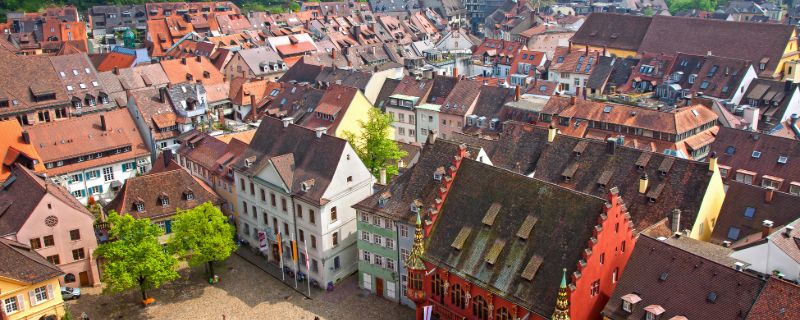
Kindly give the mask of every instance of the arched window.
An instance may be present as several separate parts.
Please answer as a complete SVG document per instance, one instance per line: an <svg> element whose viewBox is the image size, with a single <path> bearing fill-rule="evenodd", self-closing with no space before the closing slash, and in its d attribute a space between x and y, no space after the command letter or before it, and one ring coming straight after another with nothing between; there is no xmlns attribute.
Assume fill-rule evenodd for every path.
<svg viewBox="0 0 800 320"><path fill-rule="evenodd" d="M443 290L443 282L440 275L436 273L433 277L432 286L432 292L434 296L439 296L443 295L444 291Z"/></svg>
<svg viewBox="0 0 800 320"><path fill-rule="evenodd" d="M478 296L473 299L473 314L477 319L482 320L488 320L488 309L486 301L482 296Z"/></svg>
<svg viewBox="0 0 800 320"><path fill-rule="evenodd" d="M513 318L506 307L502 307L496 310L495 320L513 320Z"/></svg>
<svg viewBox="0 0 800 320"><path fill-rule="evenodd" d="M76 278L74 274L70 273L69 273L64 276L64 282L67 283L72 283L76 281Z"/></svg>
<svg viewBox="0 0 800 320"><path fill-rule="evenodd" d="M451 287L451 304L460 308L463 309L466 307L465 296L464 292L459 284L456 284Z"/></svg>

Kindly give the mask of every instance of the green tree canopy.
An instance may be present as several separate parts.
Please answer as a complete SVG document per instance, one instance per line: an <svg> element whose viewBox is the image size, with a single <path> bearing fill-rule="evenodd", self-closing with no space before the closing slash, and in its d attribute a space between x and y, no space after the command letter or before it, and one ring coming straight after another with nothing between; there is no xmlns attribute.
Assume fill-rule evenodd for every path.
<svg viewBox="0 0 800 320"><path fill-rule="evenodd" d="M389 114L381 112L378 108L370 108L367 122L359 121L359 125L361 129L361 135L357 136L351 132L344 132L345 139L349 142L371 173L376 176L379 174L381 168L385 167L389 176L398 174L398 170L397 166L398 160L407 155L407 153L399 148L397 142L390 138L392 118Z"/></svg>
<svg viewBox="0 0 800 320"><path fill-rule="evenodd" d="M179 212L172 224L173 233L169 243L169 248L174 252L182 256L187 256L188 263L193 266L207 263L211 274L214 275L213 262L227 259L236 248L234 240L235 231L232 225L227 222L227 217L215 206L209 202L207 202L192 209Z"/></svg>
<svg viewBox="0 0 800 320"><path fill-rule="evenodd" d="M128 214L120 215L112 211L107 219L110 224L109 237L113 241L99 245L94 255L105 258L103 266L104 280L109 291L116 293L139 286L143 300L147 299L146 290L157 288L163 284L179 277L175 269L177 265L177 260L166 252L160 243L158 238L165 233L160 227L151 223L149 219L136 219Z"/></svg>
<svg viewBox="0 0 800 320"><path fill-rule="evenodd" d="M718 0L669 0L667 2L669 9L670 13L674 14L684 10L695 9L707 11L711 12L715 11L718 4Z"/></svg>

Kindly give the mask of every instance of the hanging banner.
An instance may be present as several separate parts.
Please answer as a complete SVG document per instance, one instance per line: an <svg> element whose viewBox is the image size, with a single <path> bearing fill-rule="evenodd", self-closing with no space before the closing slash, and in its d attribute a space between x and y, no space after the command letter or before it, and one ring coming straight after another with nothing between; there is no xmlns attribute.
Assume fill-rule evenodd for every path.
<svg viewBox="0 0 800 320"><path fill-rule="evenodd" d="M258 236L259 246L259 247L262 251L267 248L268 244L267 240L267 236L266 232L262 231L258 231L257 238Z"/></svg>
<svg viewBox="0 0 800 320"><path fill-rule="evenodd" d="M424 320L431 320L432 308L434 307L431 305L427 305L429 306L423 306L424 318Z"/></svg>

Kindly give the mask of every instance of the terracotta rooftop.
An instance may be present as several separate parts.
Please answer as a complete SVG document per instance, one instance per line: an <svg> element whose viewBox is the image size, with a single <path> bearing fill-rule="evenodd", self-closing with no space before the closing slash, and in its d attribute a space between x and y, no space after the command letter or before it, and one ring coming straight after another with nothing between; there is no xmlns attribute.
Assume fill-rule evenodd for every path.
<svg viewBox="0 0 800 320"><path fill-rule="evenodd" d="M207 57L199 56L192 58L185 58L161 61L160 63L171 84L200 81L205 85L211 85L223 82L224 77L220 71L216 69L212 63Z"/></svg>
<svg viewBox="0 0 800 320"><path fill-rule="evenodd" d="M4 132L0 137L0 156L2 156L3 162L2 167L0 167L0 181L4 181L8 178L15 163L21 163L37 172L41 173L45 172L44 163L39 155L37 150L32 143L26 142L23 136L23 130L18 121L14 119L10 120L0 121L0 132Z"/></svg>
<svg viewBox="0 0 800 320"><path fill-rule="evenodd" d="M761 292L746 319L749 320L761 320L796 319L800 318L800 287L796 284L773 277L769 277L766 285Z"/></svg>

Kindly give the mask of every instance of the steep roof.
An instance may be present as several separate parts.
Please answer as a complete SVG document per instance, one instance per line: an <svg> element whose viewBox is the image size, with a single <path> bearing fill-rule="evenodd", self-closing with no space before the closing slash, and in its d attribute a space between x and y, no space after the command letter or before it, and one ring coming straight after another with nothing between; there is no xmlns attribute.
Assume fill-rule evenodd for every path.
<svg viewBox="0 0 800 320"><path fill-rule="evenodd" d="M759 186L749 185L734 181L729 181L725 199L713 231L710 241L719 244L725 241L734 242L756 233L760 233L763 229L763 220L771 220L776 227L786 225L790 223L797 218L797 212L785 208L800 208L800 197L777 191L772 191L772 199L767 201L767 190ZM740 231L730 231L735 228Z"/></svg>
<svg viewBox="0 0 800 320"><path fill-rule="evenodd" d="M437 265L458 271L460 276L540 315L552 315L563 268L570 274L574 271L594 230L593 226L602 212L605 200L560 187L468 159L463 159L438 218L440 222L434 224L426 240L425 259ZM540 257L542 262L531 281L519 275L534 256ZM529 215L537 221L527 240L521 240L515 236ZM491 208L497 211L493 223L488 227L484 225L484 217ZM454 240L463 242L459 250L453 247ZM494 263L487 263L485 259L491 259ZM553 245L540 245L546 242Z"/></svg>
<svg viewBox="0 0 800 320"><path fill-rule="evenodd" d="M0 277L12 279L27 284L33 284L58 277L64 273L59 267L49 262L43 257L24 244L9 240L0 238Z"/></svg>
<svg viewBox="0 0 800 320"><path fill-rule="evenodd" d="M588 45L601 48L604 47L637 51L649 29L652 19L648 17L623 14L601 13L591 13L584 22L581 27L573 36L570 40L574 45Z"/></svg>
<svg viewBox="0 0 800 320"><path fill-rule="evenodd" d="M433 84L428 97L426 103L442 104L451 92L458 82L458 78L447 76L434 76L433 80Z"/></svg>
<svg viewBox="0 0 800 320"><path fill-rule="evenodd" d="M352 70L346 70L330 67L323 67L319 74L316 76L315 81L330 84L330 85L337 84L353 87L364 91L372 77L372 73Z"/></svg>
<svg viewBox="0 0 800 320"><path fill-rule="evenodd" d="M453 134L451 138L456 141L483 148L489 157L493 165L514 172L525 175L532 173L535 169L536 165L547 143L547 130L533 126L514 121L505 121L502 126L503 134L497 139L486 139L457 133Z"/></svg>
<svg viewBox="0 0 800 320"><path fill-rule="evenodd" d="M773 23L736 22L712 19L703 19L657 15L653 17L639 48L639 52L661 52L669 54L680 52L691 54L705 55L709 52L717 56L748 60L757 65L764 60L766 65L764 71L756 70L762 76L770 77L776 68L794 32L794 28L788 25Z"/></svg>
<svg viewBox="0 0 800 320"><path fill-rule="evenodd" d="M7 50L0 50L0 81L3 85L0 89L0 100L6 100L8 106L3 113L28 110L35 108L59 105L65 105L69 102L69 98L48 56L39 55L29 56L18 56ZM48 95L52 94L55 99L36 99L33 94Z"/></svg>
<svg viewBox="0 0 800 320"><path fill-rule="evenodd" d="M0 191L0 238L5 235L17 233L24 224L33 213L35 208L44 196L48 193L65 204L78 211L88 215L92 215L63 187L46 180L44 178L21 166L16 165L11 172L11 175L15 180L6 187Z"/></svg>
<svg viewBox="0 0 800 320"><path fill-rule="evenodd" d="M318 75L319 75L323 68L322 66L311 64L306 63L302 60L300 60L291 67L279 80L279 82L290 82L290 81L314 83Z"/></svg>
<svg viewBox="0 0 800 320"><path fill-rule="evenodd" d="M440 112L445 114L462 115L466 114L471 106L476 102L481 92L481 82L473 80L468 80L464 79L457 82L447 97L443 102Z"/></svg>
<svg viewBox="0 0 800 320"><path fill-rule="evenodd" d="M796 284L774 277L770 277L747 316L746 320L764 320L787 319L796 319L800 318L800 287Z"/></svg>
<svg viewBox="0 0 800 320"><path fill-rule="evenodd" d="M613 294L603 311L604 315L616 319L644 319L645 308L654 305L664 309L661 319L669 319L675 316L682 316L689 319L739 319L748 313L765 282L750 274L728 267L647 236L640 236L629 260ZM622 310L622 298L630 294L635 294L640 300L634 306L630 314Z"/></svg>
<svg viewBox="0 0 800 320"><path fill-rule="evenodd" d="M609 151L609 143L597 140L577 138L559 134L552 143L546 145L536 165L534 177L555 183L578 191L600 196L613 187L618 187L620 195L624 198L636 230L642 230L665 217L670 217L673 209L681 209L681 229L692 229L707 188L711 180L711 173L708 169L708 164L616 145L613 154ZM646 194L639 194L639 178L645 174L649 177Z"/></svg>
<svg viewBox="0 0 800 320"><path fill-rule="evenodd" d="M175 215L178 209L187 210L209 201L216 205L221 203L219 196L207 185L182 168L179 169L129 178L111 202L104 207L106 211L114 210L119 213L128 213L137 218L143 218L156 219L168 216ZM138 211L136 207L136 203L142 203L144 211ZM168 199L165 206L161 201L162 197ZM189 194L193 195L187 198Z"/></svg>
<svg viewBox="0 0 800 320"><path fill-rule="evenodd" d="M185 58L169 60L162 60L160 63L171 84L200 81L205 85L215 84L223 82L224 77L220 71L216 69L211 61L206 57L202 56L198 56L194 58Z"/></svg>
<svg viewBox="0 0 800 320"><path fill-rule="evenodd" d="M0 156L3 160L3 164L0 167L0 181L5 181L11 173L12 168L16 162L26 163L30 168L37 172L45 172L44 163L39 155L37 150L32 143L26 143L23 137L23 130L19 123L15 118L10 120L0 121L0 131L3 133L0 137ZM36 161L35 165L32 160Z"/></svg>
<svg viewBox="0 0 800 320"><path fill-rule="evenodd" d="M295 183L290 183L292 193L303 199L321 204L323 195L331 181L347 142L342 139L326 134L317 139L315 131L291 123L285 127L280 119L269 117L264 117L255 135L240 160L232 166L235 170L249 176L257 174L274 158L282 156L291 155L294 163L292 176ZM301 182L314 178L314 186L308 191L301 190ZM247 165L249 161L251 165Z"/></svg>

